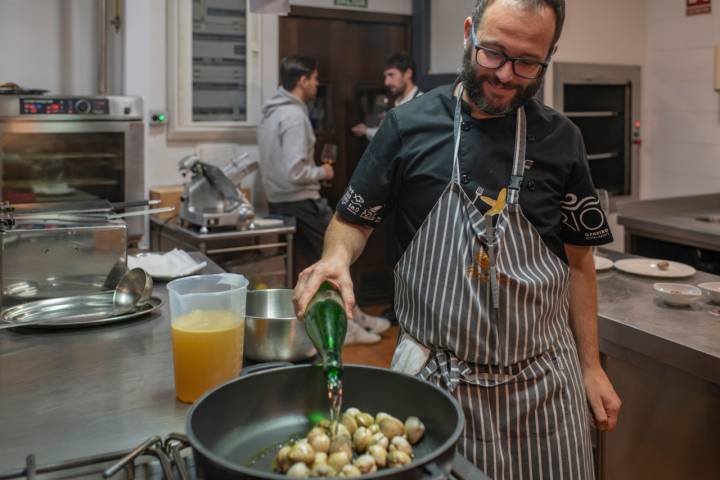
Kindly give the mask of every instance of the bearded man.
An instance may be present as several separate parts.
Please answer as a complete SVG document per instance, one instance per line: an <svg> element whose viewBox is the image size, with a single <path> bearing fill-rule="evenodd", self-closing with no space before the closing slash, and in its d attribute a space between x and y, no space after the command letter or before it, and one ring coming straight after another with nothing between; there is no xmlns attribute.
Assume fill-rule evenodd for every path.
<svg viewBox="0 0 720 480"><path fill-rule="evenodd" d="M384 84L392 101L393 108L404 104L423 94L415 84L416 70L414 59L406 53L400 52L392 55L386 59L383 72ZM352 127L353 134L358 137L365 137L371 141L377 132L379 127L369 127L364 123L360 123ZM385 112L383 112L381 118L384 118Z"/></svg>
<svg viewBox="0 0 720 480"><path fill-rule="evenodd" d="M294 294L299 315L322 281L329 280L340 288L348 314L354 302L349 266L361 253L373 228L392 212L398 252L395 270L395 309L401 328L401 336L391 368L426 379L450 391L464 408L466 424L457 449L494 479L592 479L593 471L588 417L602 430L614 429L621 403L600 364L597 331L597 286L591 247L608 243L613 239L595 194L580 132L568 119L534 99L560 37L565 14L565 0L479 0L472 15L465 20L463 66L458 82L435 90L390 111L357 167L327 232L321 260L302 272Z"/></svg>

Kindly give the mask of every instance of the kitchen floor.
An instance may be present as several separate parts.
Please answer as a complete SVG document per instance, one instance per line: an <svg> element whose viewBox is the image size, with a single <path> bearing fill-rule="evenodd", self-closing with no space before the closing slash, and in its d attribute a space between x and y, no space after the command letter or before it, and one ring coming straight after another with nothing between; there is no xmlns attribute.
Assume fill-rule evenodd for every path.
<svg viewBox="0 0 720 480"><path fill-rule="evenodd" d="M343 362L347 364L355 364L368 365L389 368L394 350L396 346L399 328L396 324L389 329L381 334L382 340L376 344L368 345L348 345L343 348ZM364 311L372 315L380 315L388 307L380 306L368 306L363 308Z"/></svg>

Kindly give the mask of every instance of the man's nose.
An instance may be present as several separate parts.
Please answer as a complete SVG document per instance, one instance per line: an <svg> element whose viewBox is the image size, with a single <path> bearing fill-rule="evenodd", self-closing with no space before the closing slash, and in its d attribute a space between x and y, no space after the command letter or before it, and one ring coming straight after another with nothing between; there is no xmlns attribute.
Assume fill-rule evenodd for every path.
<svg viewBox="0 0 720 480"><path fill-rule="evenodd" d="M514 76L513 66L512 65L512 61L507 61L506 63L496 70L496 76L502 83L506 83L512 80Z"/></svg>

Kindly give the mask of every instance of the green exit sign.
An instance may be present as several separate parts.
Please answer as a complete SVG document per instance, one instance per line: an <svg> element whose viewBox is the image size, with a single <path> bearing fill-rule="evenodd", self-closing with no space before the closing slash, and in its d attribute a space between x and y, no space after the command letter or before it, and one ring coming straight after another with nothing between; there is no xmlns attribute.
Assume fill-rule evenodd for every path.
<svg viewBox="0 0 720 480"><path fill-rule="evenodd" d="M334 0L334 4L340 6L344 6L360 8L367 8L368 4L368 0Z"/></svg>

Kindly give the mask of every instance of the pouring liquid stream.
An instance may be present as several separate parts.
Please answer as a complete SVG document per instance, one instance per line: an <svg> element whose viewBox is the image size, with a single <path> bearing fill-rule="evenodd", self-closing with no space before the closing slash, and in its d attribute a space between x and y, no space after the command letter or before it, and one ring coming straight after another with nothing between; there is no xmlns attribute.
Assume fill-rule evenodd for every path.
<svg viewBox="0 0 720 480"><path fill-rule="evenodd" d="M330 406L330 419L334 429L339 422L342 403L342 357L341 353L347 329L347 322L340 293L332 284L324 282L309 304L304 322L306 331L313 344L322 358L323 371L326 381L327 394Z"/></svg>
<svg viewBox="0 0 720 480"><path fill-rule="evenodd" d="M330 406L330 419L333 430L333 436L337 434L338 426L340 422L340 416L342 409L343 389L341 377L342 373L342 369L339 367L329 368L326 372L327 386L327 393Z"/></svg>

